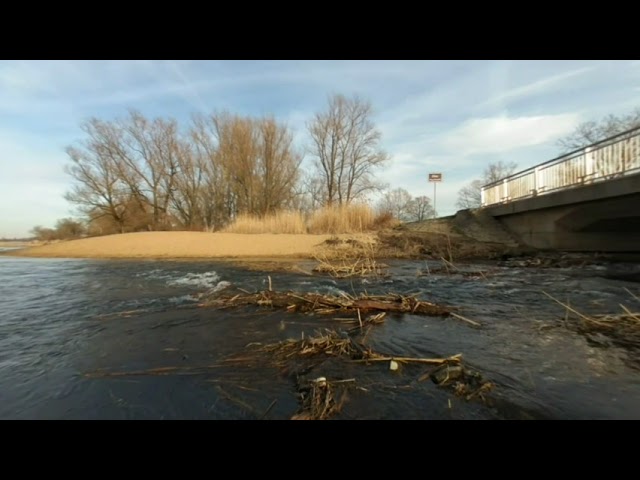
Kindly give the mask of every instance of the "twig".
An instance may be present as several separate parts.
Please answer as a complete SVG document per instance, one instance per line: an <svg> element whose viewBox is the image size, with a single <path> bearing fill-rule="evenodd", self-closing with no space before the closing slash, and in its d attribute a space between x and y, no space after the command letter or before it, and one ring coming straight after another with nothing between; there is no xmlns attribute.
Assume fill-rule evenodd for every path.
<svg viewBox="0 0 640 480"><path fill-rule="evenodd" d="M478 328L483 327L481 326L483 325L478 322L472 320L455 313L456 312L449 312L451 316L455 318L465 322L473 326Z"/></svg>
<svg viewBox="0 0 640 480"><path fill-rule="evenodd" d="M262 420L266 419L265 418L271 410L276 404L278 400L276 399L274 399L269 406L262 416L261 419Z"/></svg>
<svg viewBox="0 0 640 480"><path fill-rule="evenodd" d="M231 395L227 392L220 386L215 387L222 395L224 397L229 401L234 403L240 406L247 411L255 415L257 413L252 407L242 400Z"/></svg>
<svg viewBox="0 0 640 480"><path fill-rule="evenodd" d="M385 357L380 357L358 360L354 360L354 362L359 363L377 362L384 361L389 361L393 360L397 362L410 363L421 363L428 364L441 365L450 362L460 362L462 354L457 354L453 356L448 358L438 358L434 359L424 358L402 357L395 357L391 356Z"/></svg>
<svg viewBox="0 0 640 480"><path fill-rule="evenodd" d="M268 287L269 291L272 291L272 281L270 276L268 276L268 285L269 283Z"/></svg>
<svg viewBox="0 0 640 480"><path fill-rule="evenodd" d="M600 326L604 328L612 328L612 325L600 322L593 318L585 315L572 308L568 305L561 302L542 290L543 295L544 294L559 304L564 307L569 311L576 314L586 322L592 323Z"/></svg>
<svg viewBox="0 0 640 480"><path fill-rule="evenodd" d="M455 266L452 262L447 260L443 257L441 257L441 258L445 265L449 265L454 270L459 270L457 266Z"/></svg>
<svg viewBox="0 0 640 480"><path fill-rule="evenodd" d="M370 325L367 330L366 330L361 342L364 345L366 341L367 337L370 332L372 327Z"/></svg>
<svg viewBox="0 0 640 480"><path fill-rule="evenodd" d="M288 296L304 301L309 302L307 303L311 303L314 305L314 309L318 298L319 297L316 297L314 302L308 299L297 295L292 293L288 293Z"/></svg>
<svg viewBox="0 0 640 480"><path fill-rule="evenodd" d="M573 313L574 313L583 319L587 321L593 321L593 319L583 314L572 308L568 305L563 303L544 291L542 291L542 293L553 300Z"/></svg>
<svg viewBox="0 0 640 480"><path fill-rule="evenodd" d="M625 305L619 304L622 309L632 318L637 321L640 321L640 318L637 313L633 313L624 306Z"/></svg>
<svg viewBox="0 0 640 480"><path fill-rule="evenodd" d="M624 290L632 296L635 300L640 301L640 297L637 296L631 292L628 288L624 287Z"/></svg>
<svg viewBox="0 0 640 480"><path fill-rule="evenodd" d="M361 331L363 327L363 325L361 317L360 309L358 307L357 311L359 324Z"/></svg>
<svg viewBox="0 0 640 480"><path fill-rule="evenodd" d="M352 378L348 379L331 381L330 383L332 384L347 383L351 383L356 382L356 380L355 378Z"/></svg>

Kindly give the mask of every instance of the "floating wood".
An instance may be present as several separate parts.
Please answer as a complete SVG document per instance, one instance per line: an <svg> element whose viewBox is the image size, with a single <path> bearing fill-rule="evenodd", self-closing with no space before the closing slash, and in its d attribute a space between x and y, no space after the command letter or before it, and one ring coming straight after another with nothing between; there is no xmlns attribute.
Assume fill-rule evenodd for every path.
<svg viewBox="0 0 640 480"><path fill-rule="evenodd" d="M203 307L224 308L237 307L245 305L253 305L265 307L283 309L289 312L315 313L323 314L349 313L357 316L359 310L361 314L387 312L408 313L432 316L449 316L453 308L435 304L424 300L395 294L376 296L363 295L356 297L345 294L341 296L333 296L311 293L277 292L268 290L250 294L242 293L233 295L229 294L221 294L203 301L199 306Z"/></svg>

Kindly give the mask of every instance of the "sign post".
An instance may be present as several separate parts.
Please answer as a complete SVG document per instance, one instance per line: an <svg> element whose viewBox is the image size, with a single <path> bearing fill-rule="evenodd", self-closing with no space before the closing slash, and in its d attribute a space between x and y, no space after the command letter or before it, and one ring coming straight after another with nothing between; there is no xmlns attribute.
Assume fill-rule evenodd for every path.
<svg viewBox="0 0 640 480"><path fill-rule="evenodd" d="M434 213L434 217L438 216L437 215L436 206L436 187L437 183L442 181L442 173L430 173L428 176L428 181L433 183L434 190L433 201Z"/></svg>

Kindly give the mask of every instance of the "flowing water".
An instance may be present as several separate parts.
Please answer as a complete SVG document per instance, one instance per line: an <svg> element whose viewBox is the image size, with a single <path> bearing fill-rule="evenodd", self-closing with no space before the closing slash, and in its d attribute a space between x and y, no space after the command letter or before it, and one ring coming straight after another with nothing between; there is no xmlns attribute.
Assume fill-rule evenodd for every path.
<svg viewBox="0 0 640 480"><path fill-rule="evenodd" d="M640 419L640 386L639 363L632 352L613 346L603 346L564 328L540 328L545 322L557 324L565 309L542 294L542 290L582 311L593 313L620 312L620 304L639 312L640 302L626 291L639 295L640 284L627 280L638 273L635 265L609 265L562 269L509 268L481 265L468 267L492 271L484 278L466 279L451 275L416 275L426 262L391 261L390 278L345 280L287 272L265 272L222 261L147 261L36 259L0 256L0 419L289 419L298 407L293 377L266 364L228 365L223 359L249 351L248 344L265 344L314 332L318 328L335 326L330 319L254 308L215 310L197 307L198 294L231 285L252 291L266 288L269 274L276 289L326 293L352 292L417 294L421 299L460 307L464 316L484 324L477 330L458 320L416 316L408 314L389 315L385 323L370 330L367 340L374 350L396 356L439 357L462 353L465 362L496 384L491 405L461 399L428 381L416 381L426 367L410 366L392 373L387 364L343 364L341 378L354 378L366 388L352 390L337 419ZM139 374L105 377L90 375L96 372L137 372L164 367L185 367L182 374ZM313 375L330 375L320 370Z"/></svg>

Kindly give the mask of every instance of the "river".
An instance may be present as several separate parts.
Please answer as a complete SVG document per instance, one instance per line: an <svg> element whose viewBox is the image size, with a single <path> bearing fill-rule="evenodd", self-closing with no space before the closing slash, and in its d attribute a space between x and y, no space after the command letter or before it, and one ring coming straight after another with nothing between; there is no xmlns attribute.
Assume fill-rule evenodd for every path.
<svg viewBox="0 0 640 480"><path fill-rule="evenodd" d="M579 310L591 313L620 312L620 304L639 312L640 302L628 293L640 294L640 285L618 273L638 270L635 265L598 265L568 268L509 268L492 265L472 265L467 268L489 271L485 277L471 278L442 274L417 276L416 271L425 269L425 261L392 260L389 278L341 280L292 272L264 272L226 261L145 261L21 258L0 255L0 419L289 419L299 408L292 376L266 365L225 365L223 359L246 352L249 344L264 344L312 333L331 322L314 316L250 308L218 310L197 307L199 293L231 285L251 291L266 288L269 274L276 289L326 293L353 292L414 294L425 300L459 307L464 316L484 325L477 330L456 319L397 314L372 329L367 340L376 351L402 356L439 357L462 353L465 362L496 384L491 405L462 399L432 383L415 381L424 368L416 366L392 373L387 365L347 365L344 377L356 378L365 388L353 390L336 419L640 419L640 379L637 353L595 342L564 328L544 328L564 317L564 309L543 294L543 290ZM91 372L136 372L165 367L197 367L223 365L195 374L96 376Z"/></svg>

